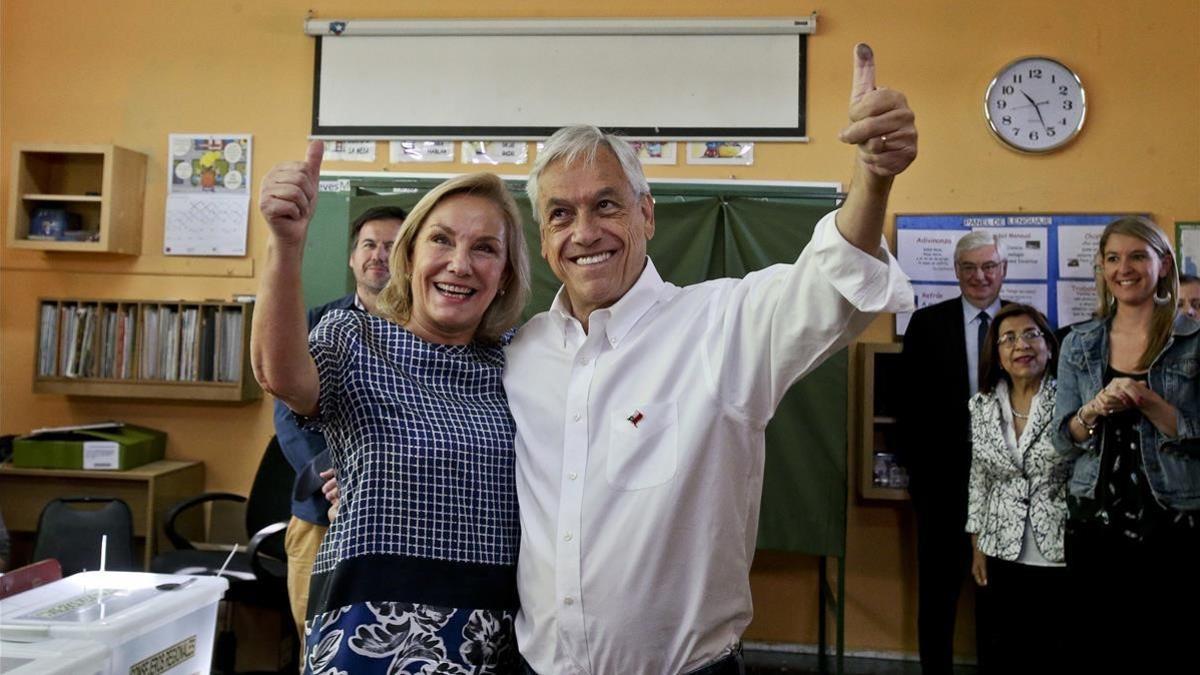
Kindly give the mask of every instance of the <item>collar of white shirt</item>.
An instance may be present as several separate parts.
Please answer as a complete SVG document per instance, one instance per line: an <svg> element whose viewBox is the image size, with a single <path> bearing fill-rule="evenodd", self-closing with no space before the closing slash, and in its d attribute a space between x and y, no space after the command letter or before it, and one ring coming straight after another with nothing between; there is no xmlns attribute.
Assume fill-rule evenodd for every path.
<svg viewBox="0 0 1200 675"><path fill-rule="evenodd" d="M964 321L964 325L969 326L977 319L980 309L969 302L965 296L960 296L963 308ZM987 307L982 310L987 312L989 320L994 319L1001 307L1001 301L999 297Z"/></svg>
<svg viewBox="0 0 1200 675"><path fill-rule="evenodd" d="M616 346L637 322L658 301L660 293L665 284L651 260L647 255L644 269L635 283L618 301L611 306L593 311L589 318L589 326L593 328L602 327L605 331L605 336L612 346ZM573 321L575 325L580 325L572 313L569 296L564 285L556 295L549 312L558 324L562 332L564 345L567 344L569 331Z"/></svg>

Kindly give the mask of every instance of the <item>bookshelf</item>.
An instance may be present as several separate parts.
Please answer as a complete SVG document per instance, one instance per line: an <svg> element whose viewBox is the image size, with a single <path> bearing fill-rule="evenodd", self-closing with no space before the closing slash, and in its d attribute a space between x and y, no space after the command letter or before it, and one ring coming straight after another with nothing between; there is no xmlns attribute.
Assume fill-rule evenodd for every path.
<svg viewBox="0 0 1200 675"><path fill-rule="evenodd" d="M147 158L144 154L113 145L17 144L14 149L12 180L7 240L9 247L38 250L104 253L136 255L141 253L141 235Z"/></svg>
<svg viewBox="0 0 1200 675"><path fill-rule="evenodd" d="M38 327L33 386L34 393L128 398L240 402L261 399L261 391L252 375L249 363L249 338L253 303L106 299L42 299L38 301L36 322Z"/></svg>
<svg viewBox="0 0 1200 675"><path fill-rule="evenodd" d="M901 385L900 370L901 343L860 343L858 347L859 385L857 396L853 397L857 402L858 414L850 416L857 428L853 434L858 449L860 494L863 499L907 501L907 476L895 461L899 442L896 406L897 396L896 388Z"/></svg>

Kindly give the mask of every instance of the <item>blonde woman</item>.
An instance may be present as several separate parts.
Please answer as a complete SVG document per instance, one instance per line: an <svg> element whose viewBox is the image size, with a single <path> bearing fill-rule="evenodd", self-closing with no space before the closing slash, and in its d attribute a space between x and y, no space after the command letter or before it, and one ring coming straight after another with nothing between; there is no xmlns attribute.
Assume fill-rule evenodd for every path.
<svg viewBox="0 0 1200 675"><path fill-rule="evenodd" d="M1080 591L1071 606L1081 611L1077 624L1089 646L1081 657L1104 671L1135 668L1139 672L1169 672L1158 667L1184 655L1195 636L1194 612L1200 605L1200 456L1200 384L1200 323L1176 312L1178 285L1174 255L1164 235L1151 220L1128 216L1109 224L1102 233L1097 270L1098 311L1095 320L1076 326L1064 341L1059 367L1055 444L1059 451L1076 459L1068 487L1070 512L1066 544L1067 563Z"/></svg>
<svg viewBox="0 0 1200 675"><path fill-rule="evenodd" d="M513 425L502 383L503 343L528 298L529 276L520 216L503 182L489 173L454 177L432 190L415 206L401 228L389 260L391 279L378 297L377 315L339 310L329 312L306 340L299 273L305 233L315 204L322 147L315 141L305 162L278 165L265 177L260 205L270 227L268 258L254 321L252 352L255 375L264 388L283 401L308 427L324 431L339 484L338 514L321 544L313 570L307 615L305 671L309 673L512 673L519 663L511 627L517 606L515 569L520 534L514 480Z"/></svg>

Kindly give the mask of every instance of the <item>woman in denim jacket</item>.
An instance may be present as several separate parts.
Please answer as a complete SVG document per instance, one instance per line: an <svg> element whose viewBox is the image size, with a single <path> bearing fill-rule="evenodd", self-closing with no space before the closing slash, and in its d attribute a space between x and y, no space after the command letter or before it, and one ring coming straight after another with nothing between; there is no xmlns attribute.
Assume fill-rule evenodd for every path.
<svg viewBox="0 0 1200 675"><path fill-rule="evenodd" d="M1069 517L1065 551L1072 580L1077 583L1080 637L1089 645L1082 658L1095 658L1097 668L1148 668L1147 659L1172 663L1196 637L1194 613L1200 608L1200 397L1196 373L1200 364L1200 324L1184 316L1176 318L1177 274L1170 245L1154 223L1141 217L1126 217L1109 224L1102 234L1096 279L1100 306L1095 319L1076 326L1064 341L1060 360L1055 418L1055 448L1076 460L1069 483ZM1179 619L1180 611L1190 612L1193 618Z"/></svg>

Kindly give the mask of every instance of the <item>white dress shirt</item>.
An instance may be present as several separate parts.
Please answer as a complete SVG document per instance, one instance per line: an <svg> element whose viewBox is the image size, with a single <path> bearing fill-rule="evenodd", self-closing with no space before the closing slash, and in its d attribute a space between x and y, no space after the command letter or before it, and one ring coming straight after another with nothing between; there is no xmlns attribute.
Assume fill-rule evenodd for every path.
<svg viewBox="0 0 1200 675"><path fill-rule="evenodd" d="M663 282L650 260L635 285L613 306L590 313L588 334L570 314L565 290L560 290L550 310L529 320L508 348L504 382L516 424L516 476L522 530L517 581L522 606L515 625L521 652L539 675L658 675L684 673L719 658L737 644L752 615L749 572L755 548L764 462L764 429L788 387L863 330L877 312L911 311L914 292L887 249L878 258L849 245L836 229L833 213L824 216L797 262L756 271L741 280L721 279L682 288Z"/></svg>
<svg viewBox="0 0 1200 675"><path fill-rule="evenodd" d="M979 345L978 328L980 321L978 315L981 310L973 305L964 296L960 298L963 306L967 363L970 395L974 396L979 391ZM991 322L1002 306L998 297L994 302L982 311L986 311Z"/></svg>

